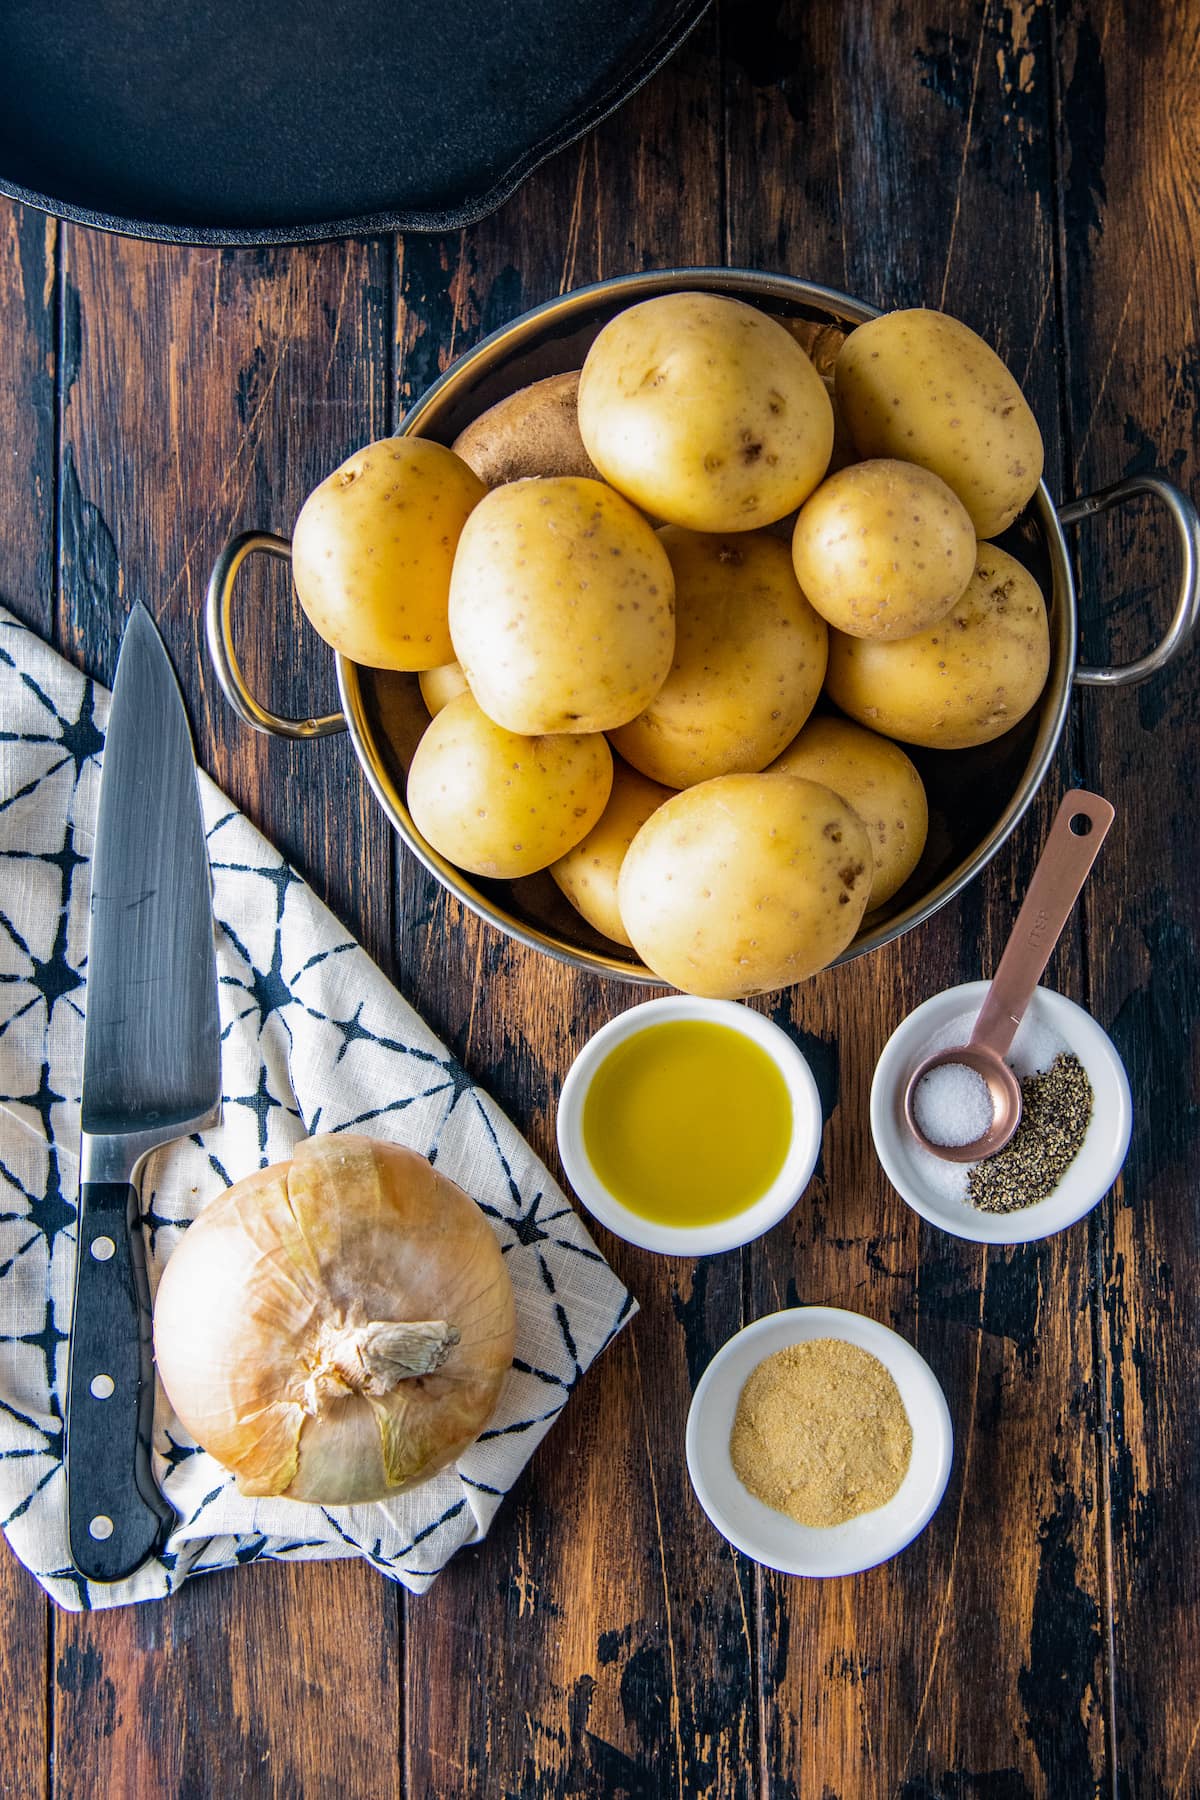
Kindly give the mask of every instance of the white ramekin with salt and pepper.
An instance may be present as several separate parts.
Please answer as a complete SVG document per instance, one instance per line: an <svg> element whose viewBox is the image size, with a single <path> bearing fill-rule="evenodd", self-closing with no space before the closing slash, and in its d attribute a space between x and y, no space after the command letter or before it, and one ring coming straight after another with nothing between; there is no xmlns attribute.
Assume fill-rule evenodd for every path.
<svg viewBox="0 0 1200 1800"><path fill-rule="evenodd" d="M906 1018L885 1046L876 1068L871 1095L871 1124L877 1155L892 1185L918 1214L954 1235L982 1243L1017 1244L1047 1237L1082 1218L1107 1194L1125 1161L1132 1125L1132 1104L1127 1073L1108 1035L1079 1005L1050 989L1037 987L1006 1059L1022 1083L1025 1097L1025 1127L1000 1154L975 1164L942 1160L918 1141L906 1123L903 1095L923 1059L938 1051L966 1045L990 983L980 981L951 989L932 997ZM952 1064L924 1097L926 1134L945 1144L969 1142L977 1131L974 1095ZM1051 1178L1054 1184L1042 1198L1030 1197Z"/></svg>

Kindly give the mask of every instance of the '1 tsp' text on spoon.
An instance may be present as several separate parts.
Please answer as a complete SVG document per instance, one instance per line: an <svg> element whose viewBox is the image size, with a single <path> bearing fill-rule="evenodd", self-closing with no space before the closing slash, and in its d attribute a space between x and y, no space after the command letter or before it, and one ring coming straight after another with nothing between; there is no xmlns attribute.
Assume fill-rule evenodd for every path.
<svg viewBox="0 0 1200 1800"><path fill-rule="evenodd" d="M903 1110L908 1129L925 1149L944 1160L973 1163L996 1154L1014 1135L1022 1114L1021 1084L1004 1058L1115 815L1113 807L1103 798L1078 788L1066 793L1056 814L1022 906L967 1044L928 1056L914 1070L905 1088ZM918 1088L932 1073L952 1069L969 1117L973 1108L980 1128L968 1143L935 1143L921 1127Z"/></svg>

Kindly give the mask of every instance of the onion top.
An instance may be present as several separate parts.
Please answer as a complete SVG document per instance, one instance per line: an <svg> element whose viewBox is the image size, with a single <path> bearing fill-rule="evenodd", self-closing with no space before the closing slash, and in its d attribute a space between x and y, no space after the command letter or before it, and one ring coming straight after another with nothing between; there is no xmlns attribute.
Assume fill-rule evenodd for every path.
<svg viewBox="0 0 1200 1800"><path fill-rule="evenodd" d="M242 1179L207 1205L168 1261L155 1302L154 1339L158 1372L173 1409L198 1443L235 1474L240 1492L334 1505L363 1503L395 1496L447 1467L478 1435L494 1408L512 1358L515 1322L511 1284L495 1234L473 1199L414 1151L357 1136L336 1133L303 1141L291 1160Z"/></svg>

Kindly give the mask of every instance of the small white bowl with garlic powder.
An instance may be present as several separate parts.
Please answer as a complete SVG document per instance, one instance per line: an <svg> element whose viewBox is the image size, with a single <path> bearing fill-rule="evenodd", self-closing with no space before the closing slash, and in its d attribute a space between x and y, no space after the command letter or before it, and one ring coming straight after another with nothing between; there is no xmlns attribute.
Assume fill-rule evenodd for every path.
<svg viewBox="0 0 1200 1800"><path fill-rule="evenodd" d="M785 1309L752 1322L729 1339L713 1357L696 1387L686 1426L686 1461L696 1497L716 1529L735 1547L764 1566L791 1575L818 1578L842 1577L865 1571L898 1554L926 1527L943 1498L952 1465L953 1431L950 1412L936 1375L915 1348L897 1333L866 1315L835 1307L807 1306ZM735 1468L731 1440L745 1384L768 1357L813 1341L833 1339L851 1345L883 1365L893 1383L911 1431L911 1450L902 1480L889 1499L838 1524L810 1526L764 1502L744 1484ZM823 1460L823 1446L810 1448L810 1464Z"/></svg>
<svg viewBox="0 0 1200 1800"><path fill-rule="evenodd" d="M956 1236L978 1242L1011 1245L1045 1238L1083 1218L1108 1192L1124 1164L1132 1127L1132 1102L1127 1074L1112 1041L1086 1011L1064 996L1042 986L1036 990L1006 1059L1020 1079L1048 1070L1061 1052L1074 1053L1086 1072L1093 1092L1091 1115L1081 1147L1052 1192L1043 1199L1009 1212L987 1212L968 1199L971 1165L938 1158L914 1139L904 1120L903 1096L911 1075L927 1055L967 1043L989 983L981 981L949 989L931 998L906 1018L883 1048L872 1083L870 1119L876 1151L889 1180L907 1203L925 1219ZM932 1115L921 1123L944 1142L970 1142L976 1133L979 1097L973 1077L948 1069L926 1099Z"/></svg>

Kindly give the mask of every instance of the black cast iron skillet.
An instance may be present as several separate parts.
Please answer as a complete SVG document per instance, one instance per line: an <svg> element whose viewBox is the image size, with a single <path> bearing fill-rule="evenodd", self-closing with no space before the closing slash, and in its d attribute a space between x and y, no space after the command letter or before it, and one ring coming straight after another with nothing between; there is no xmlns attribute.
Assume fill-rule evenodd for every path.
<svg viewBox="0 0 1200 1800"><path fill-rule="evenodd" d="M66 218L132 235L185 243L266 244L389 231L446 231L471 222L497 207L541 161L588 131L648 79L697 23L709 0L333 0L37 0L3 0L0 4L0 192Z"/></svg>

